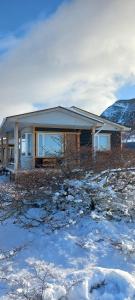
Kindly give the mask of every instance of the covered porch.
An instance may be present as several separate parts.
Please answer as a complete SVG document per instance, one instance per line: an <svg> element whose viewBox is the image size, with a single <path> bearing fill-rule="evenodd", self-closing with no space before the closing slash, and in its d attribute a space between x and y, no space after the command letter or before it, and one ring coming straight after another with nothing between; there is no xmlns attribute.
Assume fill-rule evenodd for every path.
<svg viewBox="0 0 135 300"><path fill-rule="evenodd" d="M75 165L79 165L80 159L80 148L81 146L80 141L80 137L82 133L81 129L72 130L72 129L51 128L39 127L34 127L24 128L20 131L18 122L17 124L15 124L13 143L12 145L8 143L10 138L7 133L6 139L5 137L1 137L1 166L9 171L13 173L19 170L30 170L36 168L52 168L56 167L64 162L67 163L74 163ZM95 133L95 128L91 128L93 129L89 129L90 134L92 137L92 132Z"/></svg>
<svg viewBox="0 0 135 300"><path fill-rule="evenodd" d="M12 172L16 172L19 170L30 170L36 168L55 167L57 161L70 160L71 155L75 155L79 164L80 142L80 136L82 131L86 130L91 133L93 151L94 153L94 137L95 131L100 129L103 125L103 123L96 120L92 120L73 112L59 107L60 108L50 109L44 111L9 117L5 119L2 125L0 134L1 136L1 165Z"/></svg>

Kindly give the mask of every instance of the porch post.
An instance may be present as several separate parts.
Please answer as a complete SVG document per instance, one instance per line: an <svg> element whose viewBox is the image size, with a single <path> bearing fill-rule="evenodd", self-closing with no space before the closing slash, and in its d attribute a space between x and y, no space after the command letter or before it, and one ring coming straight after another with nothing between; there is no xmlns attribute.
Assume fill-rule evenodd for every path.
<svg viewBox="0 0 135 300"><path fill-rule="evenodd" d="M80 133L81 132L77 133L77 164L80 165Z"/></svg>
<svg viewBox="0 0 135 300"><path fill-rule="evenodd" d="M32 168L35 168L35 150L36 140L35 142L36 136L35 131L35 127L33 127L32 134Z"/></svg>
<svg viewBox="0 0 135 300"><path fill-rule="evenodd" d="M4 148L3 145L4 147L3 142L3 137L1 137L1 157L2 167L4 163Z"/></svg>
<svg viewBox="0 0 135 300"><path fill-rule="evenodd" d="M95 127L93 127L92 130L92 160L95 161L96 155L95 144L94 140L95 132Z"/></svg>
<svg viewBox="0 0 135 300"><path fill-rule="evenodd" d="M14 167L15 171L17 171L19 166L19 136L18 129L19 127L17 122L16 121L14 128Z"/></svg>
<svg viewBox="0 0 135 300"><path fill-rule="evenodd" d="M6 138L5 149L5 167L7 167L8 163L8 134L6 134Z"/></svg>
<svg viewBox="0 0 135 300"><path fill-rule="evenodd" d="M123 140L122 142L123 138L123 132L122 131L120 132L121 136L121 152L123 149Z"/></svg>

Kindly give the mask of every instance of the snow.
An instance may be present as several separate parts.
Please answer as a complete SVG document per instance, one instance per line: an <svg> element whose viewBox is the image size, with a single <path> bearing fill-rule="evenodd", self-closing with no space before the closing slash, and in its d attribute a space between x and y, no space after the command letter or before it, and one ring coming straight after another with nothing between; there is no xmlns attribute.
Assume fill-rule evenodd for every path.
<svg viewBox="0 0 135 300"><path fill-rule="evenodd" d="M68 228L57 231L48 234L45 230L44 226L42 228L36 228L28 230L19 227L18 225L7 222L6 224L0 226L1 248L6 251L22 246L22 250L11 260L9 265L6 265L6 272L8 273L9 287L16 288L16 293L21 295L21 287L23 279L23 288L33 292L33 288L38 282L38 289L40 285L37 278L33 278L33 270L42 277L46 269L46 263L49 268L49 272L52 272L53 276L49 278L48 282L49 286L44 292L44 300L57 300L66 293L66 287L65 283L71 287L67 300L86 299L108 299L116 299L120 300L127 299L135 299L135 256L134 252L135 242L135 235L134 224L127 224L119 222L111 222L104 220L98 222L89 218L84 217L78 224L72 224ZM3 290L1 285L0 300L10 299L2 294ZM16 287L16 280L20 280ZM93 292L89 293L90 289Z"/></svg>
<svg viewBox="0 0 135 300"><path fill-rule="evenodd" d="M85 278L82 282L75 287L72 288L69 294L69 298L67 299L73 300L77 299L84 300L92 300L92 299L96 300L100 299L105 300L113 300L134 299L135 295L135 284L133 279L132 276L125 272L119 270L115 270L111 269L109 270L102 268L97 268L93 269L90 276Z"/></svg>
<svg viewBox="0 0 135 300"><path fill-rule="evenodd" d="M4 175L0 175L0 185L2 183L9 182L9 177Z"/></svg>
<svg viewBox="0 0 135 300"><path fill-rule="evenodd" d="M118 198L117 187L114 181L116 169L109 175L105 172L98 176L88 175L82 180L68 180L64 183L68 186L69 194L64 195L65 191L63 185L60 190L54 193L52 198L54 202L63 197L66 206L66 210L52 210L51 216L47 214L46 210L41 207L39 199L39 207L29 207L18 219L14 216L9 217L0 224L0 300L10 300L14 299L19 300L27 299L36 300L42 299L43 300L135 300L135 224L133 218L127 218L129 210L118 219L110 212L111 217L107 217L106 211L107 205L117 205L117 211L119 206L122 212L129 205L133 211L131 204L134 199L134 184L129 183L127 187L123 188L123 193L128 192L128 201L118 203ZM87 214L84 201L91 191L101 201L102 211L99 203L97 208ZM120 178L117 177L118 186L125 184L127 174L121 173ZM131 171L128 179L134 180L135 172ZM87 196L85 188L89 190ZM108 204L111 198L112 203ZM37 218L38 222L34 222ZM84 194L83 198L82 190Z"/></svg>
<svg viewBox="0 0 135 300"><path fill-rule="evenodd" d="M125 125L129 127L133 127L134 120L135 104L135 99L131 99L129 100L119 100L115 102L104 111L101 115L103 117L104 117L109 120L120 124Z"/></svg>

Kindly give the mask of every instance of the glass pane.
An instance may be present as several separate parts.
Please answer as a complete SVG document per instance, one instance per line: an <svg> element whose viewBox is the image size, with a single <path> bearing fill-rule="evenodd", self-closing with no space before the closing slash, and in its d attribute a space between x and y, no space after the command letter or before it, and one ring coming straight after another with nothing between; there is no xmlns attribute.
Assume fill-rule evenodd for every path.
<svg viewBox="0 0 135 300"><path fill-rule="evenodd" d="M43 134L39 134L39 141L38 154L40 157L44 156L44 145L43 141L44 135Z"/></svg>
<svg viewBox="0 0 135 300"><path fill-rule="evenodd" d="M22 155L26 155L26 139L25 135L26 134L22 135L21 142L21 151Z"/></svg>
<svg viewBox="0 0 135 300"><path fill-rule="evenodd" d="M99 149L102 150L109 150L110 148L109 140L109 136L105 135L100 135L99 138Z"/></svg>
<svg viewBox="0 0 135 300"><path fill-rule="evenodd" d="M47 157L54 156L52 157L60 156L62 155L63 145L63 136L60 134L46 134L45 137L45 156L49 156Z"/></svg>
<svg viewBox="0 0 135 300"><path fill-rule="evenodd" d="M32 155L32 134L30 133L31 134L27 134L27 151L29 152L27 152L29 157L30 156Z"/></svg>

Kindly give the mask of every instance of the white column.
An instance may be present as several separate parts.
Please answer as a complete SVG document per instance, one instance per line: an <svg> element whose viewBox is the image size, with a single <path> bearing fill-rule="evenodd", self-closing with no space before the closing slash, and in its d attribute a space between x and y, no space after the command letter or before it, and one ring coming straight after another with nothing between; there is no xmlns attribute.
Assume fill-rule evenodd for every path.
<svg viewBox="0 0 135 300"><path fill-rule="evenodd" d="M2 167L4 163L4 148L3 141L3 137L1 137L1 157Z"/></svg>
<svg viewBox="0 0 135 300"><path fill-rule="evenodd" d="M35 168L35 157L36 155L35 150L36 140L35 142L36 136L35 131L35 127L33 127L32 134L32 167Z"/></svg>
<svg viewBox="0 0 135 300"><path fill-rule="evenodd" d="M80 133L81 132L77 133L77 164L80 165Z"/></svg>
<svg viewBox="0 0 135 300"><path fill-rule="evenodd" d="M19 134L18 129L19 127L17 122L16 121L14 128L14 167L15 171L17 171L19 166Z"/></svg>
<svg viewBox="0 0 135 300"><path fill-rule="evenodd" d="M120 134L121 132L121 150L123 150L123 140L122 142L123 136L123 132L121 130Z"/></svg>
<svg viewBox="0 0 135 300"><path fill-rule="evenodd" d="M94 139L95 133L95 127L93 127L92 130L92 156L93 162L95 160L96 156L95 143Z"/></svg>
<svg viewBox="0 0 135 300"><path fill-rule="evenodd" d="M6 138L5 149L5 167L7 167L8 163L8 134L6 134Z"/></svg>

